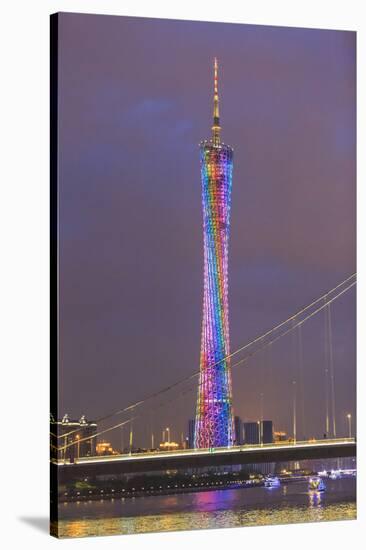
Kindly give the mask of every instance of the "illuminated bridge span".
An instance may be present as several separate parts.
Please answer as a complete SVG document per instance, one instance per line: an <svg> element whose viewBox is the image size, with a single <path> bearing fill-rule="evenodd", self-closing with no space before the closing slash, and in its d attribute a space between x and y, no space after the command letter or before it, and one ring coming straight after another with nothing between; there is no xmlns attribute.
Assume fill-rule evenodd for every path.
<svg viewBox="0 0 366 550"><path fill-rule="evenodd" d="M186 450L142 453L123 455L79 458L75 463L65 462L60 460L51 462L65 481L83 477L92 477L99 474L111 475L180 469L186 469L213 466L224 466L276 462L284 462L311 459L321 459L351 457L356 457L356 443L354 438L308 441L301 441L294 443L283 442L282 443L231 447L227 448Z"/></svg>

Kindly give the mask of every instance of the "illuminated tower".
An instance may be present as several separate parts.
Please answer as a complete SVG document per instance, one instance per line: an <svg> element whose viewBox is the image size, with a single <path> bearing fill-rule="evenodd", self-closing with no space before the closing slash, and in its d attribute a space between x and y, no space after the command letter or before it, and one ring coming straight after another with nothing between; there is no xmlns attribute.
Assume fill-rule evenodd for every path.
<svg viewBox="0 0 366 550"><path fill-rule="evenodd" d="M220 141L220 132L218 82L218 65L215 57L214 66L214 104L212 134L212 139L201 142L200 147L202 193L204 256L204 288L199 381L195 427L195 448L205 448L231 446L234 438L230 360L229 331L228 306L228 254L233 158L233 149Z"/></svg>

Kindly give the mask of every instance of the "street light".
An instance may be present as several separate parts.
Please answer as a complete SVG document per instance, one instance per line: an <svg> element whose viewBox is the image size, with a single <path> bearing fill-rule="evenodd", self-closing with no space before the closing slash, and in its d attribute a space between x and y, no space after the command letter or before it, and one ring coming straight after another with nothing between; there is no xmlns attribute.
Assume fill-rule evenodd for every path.
<svg viewBox="0 0 366 550"><path fill-rule="evenodd" d="M80 435L76 435L77 443L78 454L77 457L79 460L80 454Z"/></svg>
<svg viewBox="0 0 366 550"><path fill-rule="evenodd" d="M349 434L349 438L353 437L352 436L351 421L352 417L350 413L348 413L347 416L348 422Z"/></svg>
<svg viewBox="0 0 366 550"><path fill-rule="evenodd" d="M297 434L296 425L297 421L296 416L296 404L297 406L296 399L296 380L293 380L292 385L293 383L293 434L294 444L296 444L296 438Z"/></svg>
<svg viewBox="0 0 366 550"><path fill-rule="evenodd" d="M262 422L263 418L263 403L264 393L260 393L260 419Z"/></svg>
<svg viewBox="0 0 366 550"><path fill-rule="evenodd" d="M260 393L260 444L263 445L263 401L264 393Z"/></svg>
<svg viewBox="0 0 366 550"><path fill-rule="evenodd" d="M170 428L168 427L167 426L166 430L168 433L168 444L170 444Z"/></svg>
<svg viewBox="0 0 366 550"><path fill-rule="evenodd" d="M129 444L129 455L133 454L132 453L133 445L133 426L131 421L130 425L130 429Z"/></svg>
<svg viewBox="0 0 366 550"><path fill-rule="evenodd" d="M258 443L260 446L261 442L261 439L260 434L261 430L260 426L260 422L258 419L257 423L258 427Z"/></svg>

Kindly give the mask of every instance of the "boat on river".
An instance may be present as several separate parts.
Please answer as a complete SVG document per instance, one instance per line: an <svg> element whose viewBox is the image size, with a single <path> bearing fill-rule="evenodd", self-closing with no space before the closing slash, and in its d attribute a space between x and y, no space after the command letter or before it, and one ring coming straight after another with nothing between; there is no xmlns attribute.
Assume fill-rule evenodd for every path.
<svg viewBox="0 0 366 550"><path fill-rule="evenodd" d="M280 486L281 484L280 479L276 476L267 476L264 481L264 486L268 488L275 488Z"/></svg>
<svg viewBox="0 0 366 550"><path fill-rule="evenodd" d="M326 490L326 486L324 481L322 478L318 477L313 477L309 479L309 485L308 487L310 492L323 492Z"/></svg>

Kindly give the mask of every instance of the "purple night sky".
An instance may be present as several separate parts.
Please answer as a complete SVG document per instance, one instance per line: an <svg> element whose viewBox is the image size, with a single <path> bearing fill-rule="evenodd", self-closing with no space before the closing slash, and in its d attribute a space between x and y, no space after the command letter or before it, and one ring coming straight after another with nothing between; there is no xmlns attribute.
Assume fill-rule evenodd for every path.
<svg viewBox="0 0 366 550"><path fill-rule="evenodd" d="M60 415L94 418L127 405L199 369L203 273L199 140L210 137L214 56L218 56L222 140L234 147L234 164L229 261L229 295L231 347L233 351L339 283L356 270L355 239L356 137L356 33L350 32L72 14L60 14L59 34L60 351L59 380ZM291 380L294 368L294 348L291 336L251 360L246 367L233 372L234 410L244 419L258 419L261 391L264 395L264 417L273 419L276 427L291 431ZM346 412L355 413L355 293L354 288L332 306L338 435L347 435ZM303 327L305 427L306 436L323 434L324 416L324 313ZM194 411L196 391L156 413L154 430L171 425L176 440Z"/></svg>

